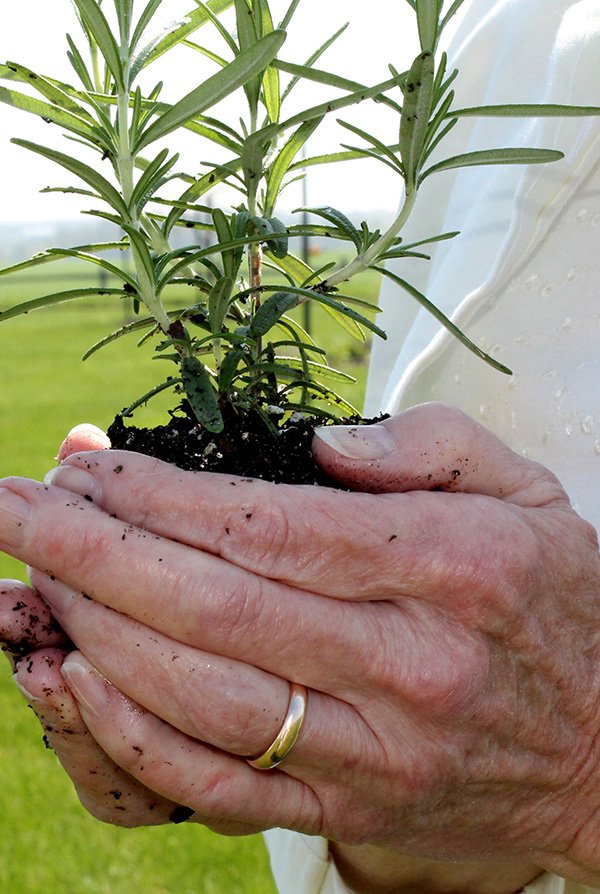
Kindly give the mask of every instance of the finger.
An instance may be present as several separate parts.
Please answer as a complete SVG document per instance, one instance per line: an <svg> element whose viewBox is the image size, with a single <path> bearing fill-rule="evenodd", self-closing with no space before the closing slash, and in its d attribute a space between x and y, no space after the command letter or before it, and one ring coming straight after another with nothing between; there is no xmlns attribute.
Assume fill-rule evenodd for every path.
<svg viewBox="0 0 600 894"><path fill-rule="evenodd" d="M290 686L287 680L245 663L189 647L91 601L55 580L45 579L35 572L36 582L51 601L67 631L96 669L129 697L183 733L228 752L247 757L263 753L274 740L282 725L290 699ZM310 764L318 753L320 765L325 769L339 763L341 740L348 753L361 754L363 760L376 760L379 744L369 741L368 731L356 710L344 703L313 690L310 697L311 708L286 766L293 770ZM323 675L323 668L313 659L308 685Z"/></svg>
<svg viewBox="0 0 600 894"><path fill-rule="evenodd" d="M361 426L323 426L316 430L313 446L313 454L326 472L343 485L355 490L377 493L394 493L437 490L485 495L520 505L544 505L551 499L567 499L557 480L545 469L517 454L493 434L456 408L440 403L430 403L417 406L375 425Z"/></svg>
<svg viewBox="0 0 600 894"><path fill-rule="evenodd" d="M34 710L42 726L46 745L55 751L60 762L72 780L81 803L95 818L120 826L156 825L168 822L177 805L151 792L116 765L105 753L91 735L81 716L76 703L65 683L60 670L66 653L55 649L44 649L27 655L17 663L15 682Z"/></svg>
<svg viewBox="0 0 600 894"><path fill-rule="evenodd" d="M67 645L68 639L52 615L47 605L39 595L24 583L16 580L2 580L0 584L0 642L7 653L16 657L42 647Z"/></svg>
<svg viewBox="0 0 600 894"><path fill-rule="evenodd" d="M59 488L49 488L21 479L11 482L10 499L27 497L31 519L15 525L14 508L6 515L5 535L24 537L20 547L10 547L11 552L32 567L37 568L96 599L177 640L216 653L237 658L286 676L310 665L310 655L320 654L318 665L324 675L317 688L347 686L350 660L372 666L372 647L364 630L376 626L368 604L357 605L355 611L349 614L347 604L261 578L219 558L154 535L107 515L91 503ZM381 610L394 611L385 600Z"/></svg>
<svg viewBox="0 0 600 894"><path fill-rule="evenodd" d="M311 658L318 654L316 665L324 672L321 681L308 680L309 684L339 695L361 668L370 676L374 649L366 630L377 636L381 653L385 655L401 625L398 598L433 601L479 625L502 617L520 592L523 574L530 573L530 554L538 548L536 537L522 518L498 515L504 504L482 497L459 527L447 504L458 499L450 494L363 495L339 494L348 499L382 500L384 515L399 498L408 510L417 496L436 501L436 511L428 510L427 527L415 514L408 528L391 537L370 542L369 528L347 541L345 549L313 569L326 596L308 593L249 572L215 556L157 536L108 516L91 502L62 490L21 479L8 479L0 490L0 507L4 504L2 539L12 538L14 546L0 545L30 565L43 570L99 601L177 639L209 651L241 659L290 678L311 665ZM294 556L300 574L304 566L304 555ZM380 633L391 614L390 632ZM348 599L358 602L348 612ZM507 569L506 551L513 557Z"/></svg>
<svg viewBox="0 0 600 894"><path fill-rule="evenodd" d="M94 738L115 763L145 786L173 802L185 805L208 823L239 823L257 830L275 826L291 826L313 833L319 830L320 811L315 794L298 780L282 772L264 773L252 769L244 761L218 751L195 740L173 728L120 693L79 653L75 653L65 663L63 670L70 687L77 696L81 713Z"/></svg>
<svg viewBox="0 0 600 894"><path fill-rule="evenodd" d="M499 525L498 512L511 505L488 497L473 496L470 514L453 494L431 493L383 494L349 493L329 488L274 485L267 482L220 475L185 472L161 462L133 453L113 451L73 457L52 473L52 483L91 498L111 514L164 537L174 539L219 556L257 574L299 588L343 599L384 599L403 594L425 595L439 592L440 584L451 586L445 575L471 568L474 554L494 565L506 563L500 557L499 543L515 549L521 535L522 522L517 516L503 523L500 540L493 532ZM465 580L458 580L456 590L464 589Z"/></svg>
<svg viewBox="0 0 600 894"><path fill-rule="evenodd" d="M109 449L111 445L109 438L101 429L90 423L82 423L71 429L62 443L57 458L60 463L73 453L87 451Z"/></svg>

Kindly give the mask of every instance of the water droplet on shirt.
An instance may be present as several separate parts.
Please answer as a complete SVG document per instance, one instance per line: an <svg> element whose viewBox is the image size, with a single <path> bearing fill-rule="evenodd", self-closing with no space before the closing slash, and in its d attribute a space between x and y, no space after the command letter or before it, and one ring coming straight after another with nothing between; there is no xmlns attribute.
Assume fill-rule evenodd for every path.
<svg viewBox="0 0 600 894"><path fill-rule="evenodd" d="M589 214L588 210L584 209L583 208L576 216L576 220L577 224L581 224L585 223L587 219Z"/></svg>
<svg viewBox="0 0 600 894"><path fill-rule="evenodd" d="M594 451L596 455L600 456L600 440L596 440L594 446Z"/></svg>
<svg viewBox="0 0 600 894"><path fill-rule="evenodd" d="M486 420L489 416L489 409L487 405L483 404L479 406L479 415L481 419Z"/></svg>
<svg viewBox="0 0 600 894"><path fill-rule="evenodd" d="M525 282L525 289L531 293L540 277L536 274L531 274Z"/></svg>
<svg viewBox="0 0 600 894"><path fill-rule="evenodd" d="M595 214L592 219L590 224L594 227L596 227L600 226L600 214Z"/></svg>
<svg viewBox="0 0 600 894"><path fill-rule="evenodd" d="M567 423L565 427L565 432L567 436L571 436L573 432L573 428L571 424Z"/></svg>
<svg viewBox="0 0 600 894"><path fill-rule="evenodd" d="M581 431L585 434L589 434L593 432L595 422L594 421L594 416L588 415L581 419L580 424Z"/></svg>
<svg viewBox="0 0 600 894"><path fill-rule="evenodd" d="M571 331L573 328L573 321L572 317L567 317L563 322L560 327L565 331Z"/></svg>

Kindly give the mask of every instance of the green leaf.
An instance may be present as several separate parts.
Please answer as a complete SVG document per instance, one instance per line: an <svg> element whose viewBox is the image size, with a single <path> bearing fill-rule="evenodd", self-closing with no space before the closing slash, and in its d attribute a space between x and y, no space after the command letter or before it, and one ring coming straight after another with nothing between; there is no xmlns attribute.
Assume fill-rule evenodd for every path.
<svg viewBox="0 0 600 894"><path fill-rule="evenodd" d="M132 252L141 265L147 279L147 283L152 289L156 289L156 274L153 261L148 247L144 238L133 226L123 222L121 225L129 237ZM152 312L153 308L147 308ZM141 285L144 286L143 279Z"/></svg>
<svg viewBox="0 0 600 894"><path fill-rule="evenodd" d="M596 116L600 115L600 107L592 106L574 106L555 104L506 104L482 106L453 110L448 113L448 117L528 117L567 117Z"/></svg>
<svg viewBox="0 0 600 894"><path fill-rule="evenodd" d="M138 215L151 196L162 184L166 175L180 157L176 154L166 161L168 151L165 147L146 168L135 187L131 196L130 206Z"/></svg>
<svg viewBox="0 0 600 894"><path fill-rule="evenodd" d="M295 284L302 286L306 281L314 275L314 270L300 258L288 252L284 257L277 257L271 252L267 250L266 255L273 260L274 265L290 276L291 276Z"/></svg>
<svg viewBox="0 0 600 894"><path fill-rule="evenodd" d="M208 296L208 310L210 329L213 334L218 334L222 329L229 305L233 284L233 280L228 276L224 276L217 281L212 288Z"/></svg>
<svg viewBox="0 0 600 894"><path fill-rule="evenodd" d="M250 223L254 225L255 231L262 236L269 248L277 258L283 258L287 255L288 241L288 236L286 226L278 219L273 217L267 218L257 216L253 216L249 218Z"/></svg>
<svg viewBox="0 0 600 894"><path fill-rule="evenodd" d="M327 379L343 383L354 382L356 381L354 377L326 364L321 364L311 360L307 360L306 363L311 377L318 376L323 379ZM297 358L289 356L278 356L277 360L286 364L293 371L303 368L304 364Z"/></svg>
<svg viewBox="0 0 600 894"><path fill-rule="evenodd" d="M133 4L133 0L115 0L115 4L119 26L120 40L122 45L128 44L131 31Z"/></svg>
<svg viewBox="0 0 600 894"><path fill-rule="evenodd" d="M74 70L80 79L85 89L90 92L94 92L95 86L81 54L71 37L67 34L67 41L70 48L67 56Z"/></svg>
<svg viewBox="0 0 600 894"><path fill-rule="evenodd" d="M130 44L130 51L133 53L144 31L147 27L161 4L163 0L149 0L138 20Z"/></svg>
<svg viewBox="0 0 600 894"><path fill-rule="evenodd" d="M251 322L249 330L249 335L253 338L259 338L267 334L285 313L297 305L299 301L299 295L288 292L280 291L270 296L257 310Z"/></svg>
<svg viewBox="0 0 600 894"><path fill-rule="evenodd" d="M0 101L6 104L38 116L48 123L55 123L67 130L75 133L96 143L100 142L98 129L89 125L88 121L68 111L22 93L0 86ZM105 141L101 144L106 147Z"/></svg>
<svg viewBox="0 0 600 894"><path fill-rule="evenodd" d="M223 419L210 375L206 367L195 356L187 356L181 359L181 376L184 389L191 407L201 425L209 431L215 433L221 432L224 427Z"/></svg>
<svg viewBox="0 0 600 894"><path fill-rule="evenodd" d="M323 119L316 118L299 126L279 151L274 161L267 171L267 189L264 204L266 217L272 215L282 187L283 180L288 171L293 160L319 125Z"/></svg>
<svg viewBox="0 0 600 894"><path fill-rule="evenodd" d="M418 0L416 7L418 30L421 49L424 52L433 52L436 48L438 33L438 24L440 7L441 5L440 0Z"/></svg>
<svg viewBox="0 0 600 894"><path fill-rule="evenodd" d="M4 268L0 269L0 276L6 275L10 275L45 264L60 260L60 256L57 254L55 249L48 249L47 251L39 253L26 260L17 263ZM74 247L70 250L84 252L97 251L124 250L129 247L127 243L119 242L111 242L109 243L97 243L78 246Z"/></svg>
<svg viewBox="0 0 600 894"><path fill-rule="evenodd" d="M295 114L280 124L275 132L283 132L291 127L313 118L322 116L350 105L356 104L369 99L375 99L379 102L385 101L379 98L384 96L386 92L399 84L404 75L395 75L394 77L368 88L359 89L345 96L329 100Z"/></svg>
<svg viewBox="0 0 600 894"><path fill-rule="evenodd" d="M215 208L212 214L213 223L218 243L226 244L232 241L232 235L229 220L221 208ZM233 281L236 275L234 252L229 249L222 249L221 254L224 272Z"/></svg>
<svg viewBox="0 0 600 894"><path fill-rule="evenodd" d="M368 156L378 158L382 161L386 159L389 161L391 167L397 172L402 171L402 167L393 149L385 145L377 138L365 131L350 123L337 119L340 125L361 137L372 145L373 151L368 153Z"/></svg>
<svg viewBox="0 0 600 894"><path fill-rule="evenodd" d="M217 30L222 38L235 56L239 52L239 48L237 44L227 28L221 22L218 17L203 0L194 0L206 13L211 22ZM233 0L231 0L231 5L233 5Z"/></svg>
<svg viewBox="0 0 600 894"><path fill-rule="evenodd" d="M48 254L57 258L66 258L71 257L100 267L117 278L122 280L129 284L133 289L137 289L137 283L134 277L126 271L114 265L105 259L84 251L76 249L53 248L48 250Z"/></svg>
<svg viewBox="0 0 600 894"><path fill-rule="evenodd" d="M226 393L230 388L237 375L240 364L246 357L247 351L241 347L237 347L228 351L224 358L219 371L218 382L219 392L222 394Z"/></svg>
<svg viewBox="0 0 600 894"><path fill-rule="evenodd" d="M148 316L143 318L139 318L122 326L100 339L87 349L82 358L83 362L102 348L126 335L136 332L142 329L150 329L151 332L156 330L156 322L153 316Z"/></svg>
<svg viewBox="0 0 600 894"><path fill-rule="evenodd" d="M153 41L152 51L145 54L145 50L141 50L139 55L144 54L144 60L140 68L145 68L182 41L210 20L204 9L195 9L183 17L180 22L175 23L175 27L171 27L158 43ZM233 0L209 0L208 5L214 13L220 13L233 5Z"/></svg>
<svg viewBox="0 0 600 894"><path fill-rule="evenodd" d="M41 309L62 303L81 298L104 296L126 297L127 293L123 289L97 288L85 288L54 293L20 303L0 312L0 322Z"/></svg>
<svg viewBox="0 0 600 894"><path fill-rule="evenodd" d="M168 388L174 388L183 381L179 378L173 377L169 377L162 383L154 387L129 406L121 411L120 415L123 417L131 416L134 411L141 406L146 404L152 398Z"/></svg>
<svg viewBox="0 0 600 894"><path fill-rule="evenodd" d="M0 65L0 77L9 80L16 80L20 82L29 84L53 104L75 115L85 118L89 124L93 124L93 118L85 108L78 102L57 82L51 80L17 63L9 61L4 65ZM74 92L72 88L66 88Z"/></svg>
<svg viewBox="0 0 600 894"><path fill-rule="evenodd" d="M329 221L345 234L347 238L353 242L359 252L362 250L362 241L359 233L349 219L341 212L331 207L327 206L326 207L310 208L301 208L295 210L304 211L314 214Z"/></svg>
<svg viewBox="0 0 600 894"><path fill-rule="evenodd" d="M279 26L279 29L286 30L301 0L292 0Z"/></svg>
<svg viewBox="0 0 600 894"><path fill-rule="evenodd" d="M272 64L278 69L287 73L294 75L294 83L300 78L344 90L354 94L363 92L369 89L365 85L330 72L313 68L311 64L302 65L278 59ZM383 92L377 96L377 100L399 111L399 105ZM345 30L345 26L333 36L331 42ZM396 82L387 87L388 90L391 86L395 86ZM290 92L287 87L284 95Z"/></svg>
<svg viewBox="0 0 600 894"><path fill-rule="evenodd" d="M246 51L241 53L225 68L215 74L185 96L154 122L141 136L135 148L136 153L150 143L169 133L215 104L247 82L248 78L261 71L270 63L285 40L285 32L275 31L267 35Z"/></svg>
<svg viewBox="0 0 600 894"><path fill-rule="evenodd" d="M93 36L102 54L118 88L125 88L123 68L120 57L117 43L114 38L109 25L96 0L73 0L80 14L83 21Z"/></svg>
<svg viewBox="0 0 600 894"><path fill-rule="evenodd" d="M417 289L409 283L386 268L377 266L373 268L389 278L408 293L466 347L473 353L494 368L508 375L512 374L510 369L486 353L476 345L438 308Z"/></svg>
<svg viewBox="0 0 600 894"><path fill-rule="evenodd" d="M420 182L432 174L447 170L463 167L485 165L530 164L543 164L558 161L565 157L563 152L552 150L529 148L506 148L500 149L482 150L459 155L443 160L424 171L420 178Z"/></svg>
<svg viewBox="0 0 600 894"><path fill-rule="evenodd" d="M45 157L55 162L76 175L89 185L123 218L127 219L128 211L127 206L115 188L101 175L91 167L68 155L26 140L13 138L11 142Z"/></svg>
<svg viewBox="0 0 600 894"><path fill-rule="evenodd" d="M424 52L417 57L413 63L403 86L404 102L401 117L399 140L401 157L408 189L414 187L421 160L422 154L426 141L433 100L434 66L434 56L429 52Z"/></svg>

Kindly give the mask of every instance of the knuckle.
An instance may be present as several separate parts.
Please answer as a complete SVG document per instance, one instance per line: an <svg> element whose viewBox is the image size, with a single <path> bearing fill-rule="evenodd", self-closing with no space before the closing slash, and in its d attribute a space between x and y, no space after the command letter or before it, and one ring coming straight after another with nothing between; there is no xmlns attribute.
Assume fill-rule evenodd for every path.
<svg viewBox="0 0 600 894"><path fill-rule="evenodd" d="M277 500L254 503L246 502L231 513L225 532L224 547L231 543L238 553L242 548L245 560L260 566L262 572L267 574L277 568L285 558L290 547L291 525L286 511Z"/></svg>
<svg viewBox="0 0 600 894"><path fill-rule="evenodd" d="M216 631L221 642L235 641L246 641L251 643L261 628L263 608L262 584L259 578L240 571L229 575L227 579L221 582L215 581L212 586L219 589L215 596L215 602L219 607L218 615L215 619Z"/></svg>

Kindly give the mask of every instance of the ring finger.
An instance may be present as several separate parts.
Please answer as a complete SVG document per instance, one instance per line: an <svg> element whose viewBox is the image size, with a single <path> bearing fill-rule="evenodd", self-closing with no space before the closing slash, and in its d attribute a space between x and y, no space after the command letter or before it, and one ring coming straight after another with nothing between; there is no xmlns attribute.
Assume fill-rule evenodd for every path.
<svg viewBox="0 0 600 894"><path fill-rule="evenodd" d="M272 743L280 730L288 708L291 682L303 684L304 680L289 680L236 660L207 653L176 641L83 596L57 580L33 570L32 581L48 600L64 629L98 671L127 696L187 736L238 756L248 757L262 754ZM359 755L372 766L379 747L358 713L347 703L312 689L309 698L310 705L297 741L282 767L290 774L302 776L307 767L319 766L324 776L349 753ZM344 745L344 755L339 754L341 741Z"/></svg>

